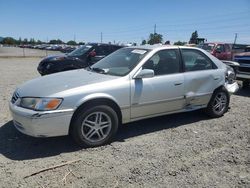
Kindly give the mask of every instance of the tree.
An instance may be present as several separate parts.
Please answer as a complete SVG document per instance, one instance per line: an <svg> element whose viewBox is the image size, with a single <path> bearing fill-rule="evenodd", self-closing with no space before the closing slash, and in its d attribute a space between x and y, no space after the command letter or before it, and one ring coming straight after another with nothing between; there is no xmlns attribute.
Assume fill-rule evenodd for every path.
<svg viewBox="0 0 250 188"><path fill-rule="evenodd" d="M189 43L190 44L197 44L198 43L197 40L198 36L198 32L196 31L194 31L191 36Z"/></svg>
<svg viewBox="0 0 250 188"><path fill-rule="evenodd" d="M67 45L77 45L77 43L75 41L71 40L67 42Z"/></svg>
<svg viewBox="0 0 250 188"><path fill-rule="evenodd" d="M174 42L174 45L182 46L186 44L186 42L176 41L178 42Z"/></svg>
<svg viewBox="0 0 250 188"><path fill-rule="evenodd" d="M153 34L152 32L149 37L148 44L152 44L151 45L155 44L162 43L163 39L163 36L161 34L155 33Z"/></svg>
<svg viewBox="0 0 250 188"><path fill-rule="evenodd" d="M7 37L3 39L2 44L12 45L16 44L16 40L13 38L11 37Z"/></svg>
<svg viewBox="0 0 250 188"><path fill-rule="evenodd" d="M26 37L23 41L23 44L28 44L28 39Z"/></svg>
<svg viewBox="0 0 250 188"><path fill-rule="evenodd" d="M34 45L36 42L34 38L30 38L29 44L30 44Z"/></svg>
<svg viewBox="0 0 250 188"><path fill-rule="evenodd" d="M65 43L61 40L59 39L55 40L57 39L53 39L49 41L49 44L62 44Z"/></svg>
<svg viewBox="0 0 250 188"><path fill-rule="evenodd" d="M142 45L144 45L148 42L146 40L142 40L141 46Z"/></svg>
<svg viewBox="0 0 250 188"><path fill-rule="evenodd" d="M38 40L37 40L36 44L42 44L42 41Z"/></svg>

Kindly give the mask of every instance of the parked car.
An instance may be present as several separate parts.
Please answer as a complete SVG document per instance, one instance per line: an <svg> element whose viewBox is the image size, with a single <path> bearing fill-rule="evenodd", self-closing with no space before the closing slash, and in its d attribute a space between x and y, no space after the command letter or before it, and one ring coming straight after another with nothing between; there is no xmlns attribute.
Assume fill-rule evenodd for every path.
<svg viewBox="0 0 250 188"><path fill-rule="evenodd" d="M234 61L238 62L238 66L236 66L236 75L237 79L243 81L243 88L249 86L250 80L250 46L248 46L245 48L245 52L236 54L234 57Z"/></svg>
<svg viewBox="0 0 250 188"><path fill-rule="evenodd" d="M101 60L87 69L69 71L37 78L26 83L16 89L10 103L10 109L12 114L15 127L22 133L37 137L46 137L67 135L70 134L79 145L89 147L97 146L109 143L115 135L120 124L122 124L152 117L181 112L187 112L204 108L208 115L215 118L220 117L228 110L230 95L238 90L238 84L233 80L234 74L233 70L205 51L197 48L160 45L162 46L155 46L129 47L120 49Z"/></svg>
<svg viewBox="0 0 250 188"><path fill-rule="evenodd" d="M68 54L62 55L50 56L43 59L40 63L37 69L38 71L41 75L45 75L53 73L65 71L82 68L85 68L95 63L104 57L108 55L116 50L121 48L122 46L107 44L90 43L79 48Z"/></svg>
<svg viewBox="0 0 250 188"><path fill-rule="evenodd" d="M59 50L64 53L69 53L75 50L76 48L77 47L70 46L66 46L61 49Z"/></svg>
<svg viewBox="0 0 250 188"><path fill-rule="evenodd" d="M199 47L209 52L216 57L221 60L232 60L233 56L232 47L232 45L227 43L205 43L200 45L199 46Z"/></svg>

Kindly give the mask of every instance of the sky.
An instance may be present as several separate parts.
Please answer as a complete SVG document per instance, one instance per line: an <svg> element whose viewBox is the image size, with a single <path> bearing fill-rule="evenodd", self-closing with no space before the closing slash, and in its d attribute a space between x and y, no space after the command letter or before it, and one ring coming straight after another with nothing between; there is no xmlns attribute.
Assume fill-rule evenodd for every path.
<svg viewBox="0 0 250 188"><path fill-rule="evenodd" d="M172 43L178 41L189 41L192 32L197 30L199 37L206 38L208 42L216 41L233 43L236 32L237 34L237 43L250 44L250 0L86 0L0 0L0 36L5 37L9 36L16 38L33 38L45 41L53 39L60 39L66 42L70 40L89 42L101 42L101 32L102 34L102 41L106 43L109 42L124 43L135 42L140 43L143 39L147 40L150 33L154 33L154 26L156 23L156 32L163 35L164 41L168 40Z"/></svg>

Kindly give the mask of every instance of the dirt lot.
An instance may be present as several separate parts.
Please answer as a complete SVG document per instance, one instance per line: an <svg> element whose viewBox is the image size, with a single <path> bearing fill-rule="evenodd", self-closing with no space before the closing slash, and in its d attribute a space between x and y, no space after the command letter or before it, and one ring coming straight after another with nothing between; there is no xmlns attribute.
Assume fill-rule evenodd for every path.
<svg viewBox="0 0 250 188"><path fill-rule="evenodd" d="M114 142L106 146L90 149L82 149L76 146L69 137L64 137L40 139L23 135L14 129L8 107L8 103L15 88L25 81L39 76L36 70L40 58L0 58L0 183L0 187L121 187L250 187L250 89L240 91L235 95L231 97L231 110L220 119L210 119L200 111L182 114L171 115L142 121L122 126ZM72 162L71 164L45 171L32 176L26 177L41 170L65 163Z"/></svg>

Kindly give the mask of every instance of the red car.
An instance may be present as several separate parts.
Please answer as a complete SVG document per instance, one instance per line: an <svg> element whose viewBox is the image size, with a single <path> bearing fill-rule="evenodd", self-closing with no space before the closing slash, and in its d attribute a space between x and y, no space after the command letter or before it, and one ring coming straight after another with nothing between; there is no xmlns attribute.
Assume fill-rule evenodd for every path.
<svg viewBox="0 0 250 188"><path fill-rule="evenodd" d="M210 43L205 43L200 45L199 47L209 52L216 57L221 60L232 60L233 57L232 46L231 44L225 43L212 42Z"/></svg>

